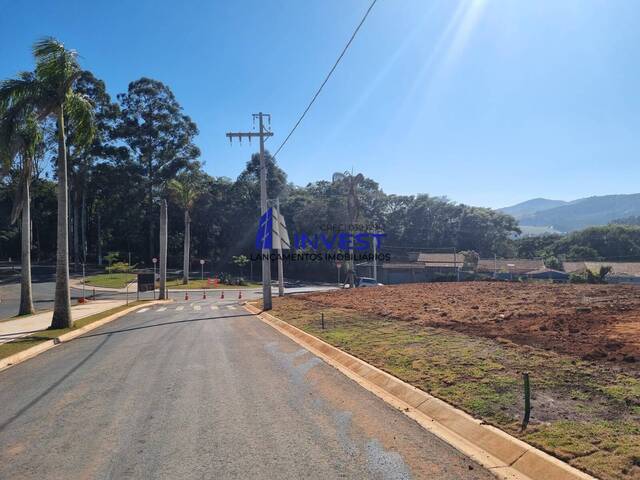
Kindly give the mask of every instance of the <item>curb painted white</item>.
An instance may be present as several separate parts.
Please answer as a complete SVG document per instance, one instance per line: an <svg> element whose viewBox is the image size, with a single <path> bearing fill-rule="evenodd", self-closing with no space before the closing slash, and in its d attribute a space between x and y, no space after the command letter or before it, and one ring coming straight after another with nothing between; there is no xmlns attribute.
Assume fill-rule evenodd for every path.
<svg viewBox="0 0 640 480"><path fill-rule="evenodd" d="M310 351L338 370L414 420L426 429L489 470L498 478L514 480L595 480L595 478L548 454L502 431L479 420L435 397L291 325L246 303L245 308L264 322Z"/></svg>

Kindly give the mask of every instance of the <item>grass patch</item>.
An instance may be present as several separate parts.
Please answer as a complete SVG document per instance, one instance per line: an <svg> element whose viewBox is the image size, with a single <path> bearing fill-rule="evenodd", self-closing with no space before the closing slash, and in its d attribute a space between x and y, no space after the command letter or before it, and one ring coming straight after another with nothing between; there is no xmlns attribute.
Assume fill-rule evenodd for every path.
<svg viewBox="0 0 640 480"><path fill-rule="evenodd" d="M129 283L135 281L137 277L136 274L130 273L104 273L85 277L85 285L92 286L110 288L124 288Z"/></svg>
<svg viewBox="0 0 640 480"><path fill-rule="evenodd" d="M261 287L261 283L250 282L246 282L246 285L238 286L233 285L219 284L216 286L207 284L207 279L190 279L187 285L182 284L182 279L172 279L167 281L167 287L170 289L205 289L209 290L228 289L239 289Z"/></svg>
<svg viewBox="0 0 640 480"><path fill-rule="evenodd" d="M274 299L273 315L400 378L584 470L605 480L627 480L640 478L640 379L631 372L622 372L603 364L592 363L565 355L516 344L506 340L476 337L446 329L426 327L416 322L396 320L343 308L328 307L294 296ZM523 435L519 430L524 403L521 374L524 370L530 372L533 408L531 422ZM325 330L321 328L320 313L325 317Z"/></svg>
<svg viewBox="0 0 640 480"><path fill-rule="evenodd" d="M107 310L106 311L82 318L74 322L74 327L65 329L47 329L0 345L0 359L5 358L11 355L18 353L48 340L51 340L71 331L78 329L109 316L127 309L133 306L148 302L148 300L142 301L130 302L129 305L124 305Z"/></svg>

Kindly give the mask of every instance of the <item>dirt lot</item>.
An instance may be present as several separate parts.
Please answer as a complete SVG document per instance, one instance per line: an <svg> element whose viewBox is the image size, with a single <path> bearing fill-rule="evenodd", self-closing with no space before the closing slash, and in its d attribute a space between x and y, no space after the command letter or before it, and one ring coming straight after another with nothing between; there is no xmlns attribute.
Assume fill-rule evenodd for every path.
<svg viewBox="0 0 640 480"><path fill-rule="evenodd" d="M320 304L348 308L388 317L490 338L504 338L518 344L528 345L574 356L587 360L607 360L640 369L640 287L617 285L576 285L464 282L402 285L306 295L306 299Z"/></svg>
<svg viewBox="0 0 640 480"><path fill-rule="evenodd" d="M561 285L475 282L418 284L294 295L274 299L274 315L516 436L603 480L638 480L640 474L640 287L608 285ZM532 419L524 432L520 429L523 413L522 374L530 372L532 391Z"/></svg>

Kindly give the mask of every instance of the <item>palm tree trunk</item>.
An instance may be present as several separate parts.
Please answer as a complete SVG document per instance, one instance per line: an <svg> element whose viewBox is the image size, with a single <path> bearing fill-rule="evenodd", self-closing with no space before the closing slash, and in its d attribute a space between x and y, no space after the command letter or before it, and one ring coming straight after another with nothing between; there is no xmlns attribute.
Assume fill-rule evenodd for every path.
<svg viewBox="0 0 640 480"><path fill-rule="evenodd" d="M183 279L182 283L186 285L189 280L190 258L190 219L188 210L185 210L185 215L184 219L185 225L184 236L183 259Z"/></svg>
<svg viewBox="0 0 640 480"><path fill-rule="evenodd" d="M79 193L76 185L73 191L73 208L73 248L74 268L74 272L79 272L80 255L80 251L79 222L80 218L79 211Z"/></svg>
<svg viewBox="0 0 640 480"><path fill-rule="evenodd" d="M51 328L68 328L72 326L71 306L69 286L69 259L68 230L68 201L67 166L65 129L63 105L60 105L58 112L58 157L57 174L58 178L57 201L57 244L56 267L56 280L53 317Z"/></svg>
<svg viewBox="0 0 640 480"><path fill-rule="evenodd" d="M82 193L81 198L81 230L80 228L81 236L81 251L82 259L83 263L86 263L86 255L88 243L87 244L86 227L86 185L83 185Z"/></svg>
<svg viewBox="0 0 640 480"><path fill-rule="evenodd" d="M31 231L30 204L29 179L25 178L23 189L23 203L21 225L21 290L20 305L18 315L26 315L35 313L32 297L31 272L31 258L30 254L31 244Z"/></svg>

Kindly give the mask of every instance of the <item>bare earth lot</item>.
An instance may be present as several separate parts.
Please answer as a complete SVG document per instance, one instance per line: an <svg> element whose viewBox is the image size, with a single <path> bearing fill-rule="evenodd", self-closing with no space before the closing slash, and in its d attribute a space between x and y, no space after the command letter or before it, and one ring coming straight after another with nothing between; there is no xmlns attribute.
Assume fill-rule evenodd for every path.
<svg viewBox="0 0 640 480"><path fill-rule="evenodd" d="M418 284L313 293L274 299L274 315L526 441L600 478L632 480L640 477L640 287L612 285L562 285L475 282ZM530 424L524 432L520 431L523 408L522 374L530 371L533 409ZM320 323L324 313L325 329Z"/></svg>
<svg viewBox="0 0 640 480"><path fill-rule="evenodd" d="M518 344L527 345L576 356L586 360L606 359L611 362L640 363L640 287L624 285L566 285L466 282L462 283L439 283L392 286L381 289L359 289L355 292L318 293L307 296L308 300L337 307L353 308L378 315L416 322L426 326L439 327L489 338L505 338Z"/></svg>

